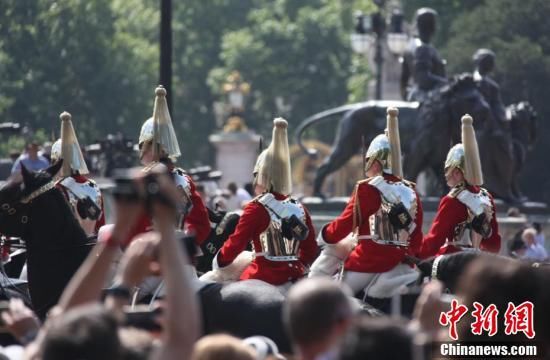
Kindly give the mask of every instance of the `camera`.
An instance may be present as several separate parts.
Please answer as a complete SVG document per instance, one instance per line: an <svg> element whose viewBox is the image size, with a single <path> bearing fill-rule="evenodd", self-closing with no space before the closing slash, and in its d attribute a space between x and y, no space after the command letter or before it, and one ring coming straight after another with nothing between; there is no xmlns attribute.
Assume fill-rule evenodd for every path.
<svg viewBox="0 0 550 360"><path fill-rule="evenodd" d="M137 306L130 309L124 309L125 317L124 325L148 331L161 331L162 328L157 319L162 313L162 309L159 307L155 309L150 310L148 306Z"/></svg>
<svg viewBox="0 0 550 360"><path fill-rule="evenodd" d="M188 203L183 203L169 197L161 191L161 186L158 181L160 173L152 171L143 176L142 169L138 168L132 168L128 169L117 169L114 173L114 177L115 187L113 191L113 197L117 200L132 202L142 202L150 214L154 203L159 203L165 206L176 209L179 214L187 214L190 207ZM142 178L142 186L138 183L138 178ZM173 177L167 174L169 179L173 181Z"/></svg>

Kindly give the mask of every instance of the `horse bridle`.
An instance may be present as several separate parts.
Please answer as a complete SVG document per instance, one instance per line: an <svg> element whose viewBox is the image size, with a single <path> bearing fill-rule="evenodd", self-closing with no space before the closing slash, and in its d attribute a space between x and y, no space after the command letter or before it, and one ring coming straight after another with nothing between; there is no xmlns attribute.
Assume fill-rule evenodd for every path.
<svg viewBox="0 0 550 360"><path fill-rule="evenodd" d="M8 203L4 203L0 206L0 210L2 214L6 214L10 216L14 215L19 211L21 211L21 206L29 203L33 200L45 193L55 188L56 184L54 181L50 181L36 190L21 199L18 204L12 205ZM27 224L29 219L27 215L21 215L21 224Z"/></svg>

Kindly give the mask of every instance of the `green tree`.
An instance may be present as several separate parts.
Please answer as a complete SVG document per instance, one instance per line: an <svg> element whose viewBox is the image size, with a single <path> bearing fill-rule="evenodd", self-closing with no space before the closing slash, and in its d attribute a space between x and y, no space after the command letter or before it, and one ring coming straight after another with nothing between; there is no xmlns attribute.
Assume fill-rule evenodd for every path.
<svg viewBox="0 0 550 360"><path fill-rule="evenodd" d="M325 109L345 103L348 96L347 82L350 75L352 54L349 44L349 33L351 25L351 7L335 1L312 0L304 1L277 0L277 1L262 2L262 6L249 11L247 26L235 31L226 33L223 38L221 56L224 66L210 73L210 82L214 87L219 86L219 78L233 70L239 70L246 81L250 81L253 92L250 101L251 106L247 121L251 126L265 133L270 131L272 118L277 115L276 99L281 96L292 108L289 120L292 128L308 116Z"/></svg>
<svg viewBox="0 0 550 360"><path fill-rule="evenodd" d="M152 69L142 59L152 52L150 45L138 41L132 42L123 31L130 26L125 24L145 6L134 0L125 2L127 7L131 2L135 7L136 12L122 10L121 1L101 0L90 1L80 0L64 0L55 2L46 0L4 0L0 17L0 75L3 80L0 86L0 113L4 121L15 121L29 124L34 128L45 128L49 131L59 132L59 114L65 110L71 112L80 136L83 142L127 126L136 118L142 118L149 104L145 103L142 82L151 82ZM134 25L135 28L158 21L158 16ZM134 59L144 48L148 49L141 58ZM115 36L117 27L122 31ZM125 22L116 22L123 17ZM132 48L136 44L144 46ZM156 2L148 0L149 5Z"/></svg>

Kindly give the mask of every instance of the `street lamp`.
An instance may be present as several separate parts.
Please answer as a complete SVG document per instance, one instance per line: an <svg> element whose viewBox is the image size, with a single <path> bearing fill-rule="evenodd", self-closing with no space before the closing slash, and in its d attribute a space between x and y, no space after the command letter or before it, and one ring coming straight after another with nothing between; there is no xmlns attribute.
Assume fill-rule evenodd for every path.
<svg viewBox="0 0 550 360"><path fill-rule="evenodd" d="M368 16L361 12L357 12L355 18L355 32L351 36L352 49L359 54L366 55L371 51L374 43L374 61L376 69L376 78L375 99L382 99L382 76L384 59L383 54L383 41L385 36L390 51L395 55L400 56L404 54L408 41L408 37L403 30L403 16L400 10L396 8L392 12L390 17L387 21L383 14L384 0L375 1L378 7L376 12ZM389 32L385 30L389 21Z"/></svg>

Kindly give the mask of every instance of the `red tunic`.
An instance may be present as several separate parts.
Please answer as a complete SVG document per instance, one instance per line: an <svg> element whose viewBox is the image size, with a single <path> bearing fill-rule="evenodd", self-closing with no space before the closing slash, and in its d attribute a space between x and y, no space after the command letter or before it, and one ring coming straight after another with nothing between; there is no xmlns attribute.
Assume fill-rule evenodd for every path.
<svg viewBox="0 0 550 360"><path fill-rule="evenodd" d="M103 196L101 196L101 215L97 221L96 220L95 229L95 230L96 235L98 231L101 226L105 225L105 216L104 205ZM82 175L72 175L71 177L78 183L82 184L88 182L89 180L86 176ZM67 192L63 186L59 185L58 184L58 188L62 190L62 192L68 201L69 197L69 196Z"/></svg>
<svg viewBox="0 0 550 360"><path fill-rule="evenodd" d="M463 250L459 247L451 244L446 244L447 239L453 239L455 227L459 224L467 220L468 214L466 205L460 202L457 198L446 195L441 199L437 213L434 219L429 233L424 237L419 255L422 259L438 255L454 253ZM491 220L491 226L492 232L490 237L482 239L479 249L495 253L499 252L501 244L501 239L498 229L498 224L496 220L496 209L491 195L491 203L495 214ZM480 187L468 186L467 189L475 193L480 191Z"/></svg>
<svg viewBox="0 0 550 360"><path fill-rule="evenodd" d="M178 226L185 231L195 235L195 244L200 245L207 238L211 230L209 216L208 218L208 213L202 199L196 190L195 184L188 175L184 175L189 183L192 206L191 210L185 219L185 223ZM152 230L152 225L151 218L144 212L140 217L129 237L128 241L137 235Z"/></svg>
<svg viewBox="0 0 550 360"><path fill-rule="evenodd" d="M417 193L417 210L415 220L416 227L411 235L408 248L379 244L369 239L365 240L360 240L358 244L348 257L344 265L345 270L366 273L382 273L390 270L403 261L405 255L417 255L422 239L422 229L423 213L421 203ZM361 223L357 224L359 228L359 235L370 235L370 230L368 218L377 211L381 205L381 196L377 188L363 181L356 188L357 196L353 193L346 207L340 216L334 220L323 229L323 237L327 243L337 243L353 231L353 218L356 196L359 200L359 205L361 216ZM401 180L393 175L384 174L384 179L391 182L396 182Z"/></svg>
<svg viewBox="0 0 550 360"><path fill-rule="evenodd" d="M315 231L311 221L310 215L304 207L306 218L306 224L309 230L307 238L300 243L298 256L299 260L295 261L273 261L269 260L264 257L256 257L249 266L245 269L241 275L240 280L253 279L262 280L274 285L280 285L303 277L305 273L305 265L309 266L318 254L318 248L315 239ZM231 263L241 252L245 250L248 243L252 240L255 252L261 253L260 236L268 227L271 220L268 212L262 205L254 201L250 201L245 207L234 232L226 241L217 256L218 264L222 267ZM286 198L284 195L274 193L275 198L280 201Z"/></svg>

